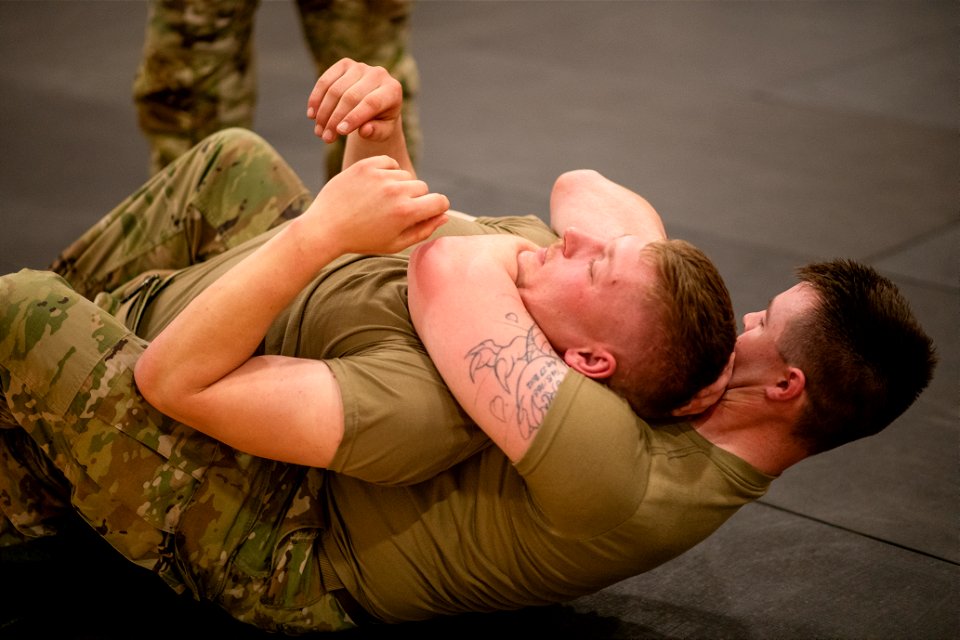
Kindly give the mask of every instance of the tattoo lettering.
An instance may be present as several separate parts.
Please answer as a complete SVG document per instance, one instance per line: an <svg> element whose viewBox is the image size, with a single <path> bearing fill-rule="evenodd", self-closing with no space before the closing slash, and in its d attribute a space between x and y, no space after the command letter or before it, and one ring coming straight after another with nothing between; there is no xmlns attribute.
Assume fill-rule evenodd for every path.
<svg viewBox="0 0 960 640"><path fill-rule="evenodd" d="M474 383L483 370L489 370L493 375L502 393L495 396L489 406L491 413L503 422L515 420L522 438L530 439L542 423L545 414L556 393L563 376L561 362L539 328L533 323L527 331L520 327L516 314L508 314L506 319L516 326L518 335L507 344L500 344L490 339L486 339L471 349L467 355L470 379Z"/></svg>

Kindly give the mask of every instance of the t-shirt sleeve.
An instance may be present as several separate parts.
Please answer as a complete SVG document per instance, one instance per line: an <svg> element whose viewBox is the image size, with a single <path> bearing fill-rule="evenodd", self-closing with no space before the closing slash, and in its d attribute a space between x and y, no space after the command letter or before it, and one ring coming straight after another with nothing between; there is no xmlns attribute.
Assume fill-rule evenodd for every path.
<svg viewBox="0 0 960 640"><path fill-rule="evenodd" d="M584 540L603 533L624 522L634 514L644 494L650 463L646 452L648 425L637 416L623 399L606 387L571 370L565 377L530 448L515 466L526 482L531 501L546 525L563 535Z"/></svg>
<svg viewBox="0 0 960 640"><path fill-rule="evenodd" d="M541 246L546 246L556 241L558 237L550 227L536 216L529 215L525 216L478 217L475 222L488 233L507 233L522 237Z"/></svg>
<svg viewBox="0 0 960 640"><path fill-rule="evenodd" d="M434 476L490 445L488 438L461 409L442 381L432 362L421 347L404 342L384 344L360 354L326 361L336 377L340 388L344 414L344 437L329 467L333 471L375 483L391 485L412 484Z"/></svg>

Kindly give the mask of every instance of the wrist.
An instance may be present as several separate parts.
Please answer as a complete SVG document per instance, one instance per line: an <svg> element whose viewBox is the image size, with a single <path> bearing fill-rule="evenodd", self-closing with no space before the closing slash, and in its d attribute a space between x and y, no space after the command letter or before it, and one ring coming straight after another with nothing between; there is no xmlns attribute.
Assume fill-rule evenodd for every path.
<svg viewBox="0 0 960 640"><path fill-rule="evenodd" d="M287 249L296 266L312 271L316 271L325 266L332 260L350 251L347 246L347 240L344 233L331 223L329 217L319 216L307 218L306 213L294 219L290 223L276 238L285 242Z"/></svg>
<svg viewBox="0 0 960 640"><path fill-rule="evenodd" d="M383 155L391 157L399 163L400 167L415 176L415 171L407 149L401 116L398 115L394 122L389 124L385 121L365 124L347 136L343 165L344 169L358 161L368 157ZM363 137L361 133L367 124L371 124L389 133L377 139L375 132L372 137Z"/></svg>

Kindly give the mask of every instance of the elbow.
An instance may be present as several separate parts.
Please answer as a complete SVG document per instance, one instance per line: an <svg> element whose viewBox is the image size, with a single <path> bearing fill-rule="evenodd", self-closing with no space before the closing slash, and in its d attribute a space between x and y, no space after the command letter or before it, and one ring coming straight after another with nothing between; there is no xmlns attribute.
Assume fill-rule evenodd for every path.
<svg viewBox="0 0 960 640"><path fill-rule="evenodd" d="M174 396L170 375L166 375L166 369L160 365L152 355L149 347L137 361L134 370L134 378L138 391L148 403L160 411L169 414L171 405L170 399Z"/></svg>
<svg viewBox="0 0 960 640"><path fill-rule="evenodd" d="M559 175L554 183L551 194L551 198L561 198L577 192L604 179L602 175L595 170L589 169L577 169L567 171Z"/></svg>
<svg viewBox="0 0 960 640"><path fill-rule="evenodd" d="M578 169L564 172L558 176L554 182L550 195L550 224L558 234L562 234L577 216L583 214L582 210L585 203L589 201L590 195L596 192L598 184L607 180L598 172L591 169Z"/></svg>
<svg viewBox="0 0 960 640"><path fill-rule="evenodd" d="M585 182L591 183L603 178L598 171L591 169L576 169L567 171L559 175L554 184L554 188L575 188Z"/></svg>

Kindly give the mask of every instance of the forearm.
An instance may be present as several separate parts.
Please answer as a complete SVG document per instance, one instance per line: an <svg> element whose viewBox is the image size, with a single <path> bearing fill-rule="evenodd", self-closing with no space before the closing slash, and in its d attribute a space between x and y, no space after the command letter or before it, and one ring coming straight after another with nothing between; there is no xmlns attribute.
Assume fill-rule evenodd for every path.
<svg viewBox="0 0 960 640"><path fill-rule="evenodd" d="M193 300L149 346L137 367L138 381L146 382L152 400L168 408L172 399L188 397L210 386L243 364L255 351L273 320L316 275L320 268L342 252L332 238L317 237L307 240L311 235L303 233L301 220L297 219L258 250L211 285Z"/></svg>
<svg viewBox="0 0 960 640"><path fill-rule="evenodd" d="M383 155L393 158L398 162L401 168L409 172L412 176L416 175L407 147L401 121L398 116L396 129L388 139L381 141L377 141L361 137L358 132L351 133L347 138L344 154L342 168L346 168L358 161L366 158Z"/></svg>

